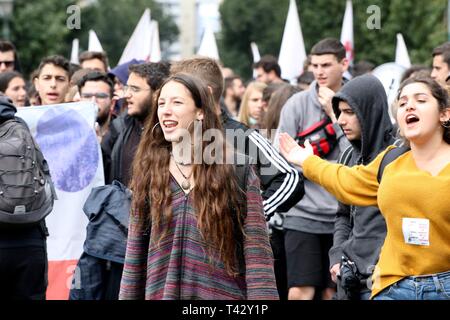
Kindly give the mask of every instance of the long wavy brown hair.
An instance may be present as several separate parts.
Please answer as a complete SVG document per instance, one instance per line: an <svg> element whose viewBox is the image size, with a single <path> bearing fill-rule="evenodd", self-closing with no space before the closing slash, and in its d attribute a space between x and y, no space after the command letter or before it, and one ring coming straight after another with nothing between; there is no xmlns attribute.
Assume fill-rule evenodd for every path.
<svg viewBox="0 0 450 320"><path fill-rule="evenodd" d="M240 200L238 192L239 188L233 166L227 163L224 157L222 164L207 164L203 162L199 164L193 164L193 176L195 183L195 188L191 191L198 222L198 226L209 254L209 262L213 262L211 252L218 252L228 274L235 276L237 274L235 228L242 232L242 228ZM166 236L172 217L169 163L172 146L171 142L166 141L158 119L157 108L152 108L149 120L146 124L133 164L133 172L130 187L133 192L132 209L131 217L136 227L143 231L151 222L152 230L159 230L151 235L151 240L159 242ZM181 84L188 89L195 103L196 108L203 109L202 133L209 129L218 129L223 132L219 118L214 111L214 102L208 87L199 79L191 75L180 73L169 77L162 86L173 81ZM223 154L226 158L228 147L222 134L214 141L222 147ZM202 140L201 147L203 152L208 143ZM156 102L160 95L160 90L155 96Z"/></svg>

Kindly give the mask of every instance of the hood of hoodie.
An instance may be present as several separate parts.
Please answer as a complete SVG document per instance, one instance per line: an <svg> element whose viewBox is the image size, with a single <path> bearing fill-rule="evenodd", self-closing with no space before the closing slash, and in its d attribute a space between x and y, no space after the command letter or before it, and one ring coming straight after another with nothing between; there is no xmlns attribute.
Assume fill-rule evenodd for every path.
<svg viewBox="0 0 450 320"><path fill-rule="evenodd" d="M10 119L14 118L15 114L17 111L16 107L12 104L11 100L5 96L0 96L0 121L3 122Z"/></svg>
<svg viewBox="0 0 450 320"><path fill-rule="evenodd" d="M350 141L353 146L362 156L363 163L367 163L371 161L383 150L394 141L392 135L393 127L388 112L388 106L387 95L381 82L373 75L367 74L355 78L345 84L335 95L332 100L332 105L337 118L340 113L338 106L340 101L346 101L355 113L359 121L361 128L361 141Z"/></svg>

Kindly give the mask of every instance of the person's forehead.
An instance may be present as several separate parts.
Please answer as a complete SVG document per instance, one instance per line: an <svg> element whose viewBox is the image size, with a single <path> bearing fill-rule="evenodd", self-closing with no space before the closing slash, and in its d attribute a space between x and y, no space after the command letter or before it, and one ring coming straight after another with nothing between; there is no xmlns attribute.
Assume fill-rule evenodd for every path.
<svg viewBox="0 0 450 320"><path fill-rule="evenodd" d="M348 103L344 100L340 100L339 103L338 107L340 107L338 108L342 110L347 109L352 109Z"/></svg>
<svg viewBox="0 0 450 320"><path fill-rule="evenodd" d="M317 64L330 63L337 62L337 59L335 55L331 54L325 54L321 55L312 55L311 58L311 64Z"/></svg>
<svg viewBox="0 0 450 320"><path fill-rule="evenodd" d="M137 74L133 72L131 72L128 79L127 83L128 85L137 84L147 83L146 79Z"/></svg>
<svg viewBox="0 0 450 320"><path fill-rule="evenodd" d="M442 67L447 67L448 69L448 65L445 63L443 55L435 55L433 58L433 63L432 61L433 66Z"/></svg>
<svg viewBox="0 0 450 320"><path fill-rule="evenodd" d="M103 61L97 58L93 58L91 59L86 60L81 64L83 67L88 66L101 66L103 69L104 65Z"/></svg>
<svg viewBox="0 0 450 320"><path fill-rule="evenodd" d="M237 78L233 80L233 85L238 86L240 86L242 84L242 80L238 78Z"/></svg>
<svg viewBox="0 0 450 320"><path fill-rule="evenodd" d="M84 85L81 89L81 91L86 91L86 90L98 92L102 92L109 93L110 88L108 84L102 81L86 81Z"/></svg>
<svg viewBox="0 0 450 320"><path fill-rule="evenodd" d="M409 96L420 95L422 94L427 95L431 95L431 92L427 85L423 83L415 82L407 85L403 88L401 92L399 97L400 99L404 99L408 97Z"/></svg>
<svg viewBox="0 0 450 320"><path fill-rule="evenodd" d="M46 75L63 76L68 77L68 72L64 69L63 68L53 64L49 63L45 65L44 65L40 74L41 75Z"/></svg>
<svg viewBox="0 0 450 320"><path fill-rule="evenodd" d="M0 51L0 57L3 58L7 57L8 58L12 60L14 60L14 52L12 51Z"/></svg>
<svg viewBox="0 0 450 320"><path fill-rule="evenodd" d="M98 62L103 63L103 61L101 59L97 58L90 58L92 59L87 59L82 62L82 64L87 63L97 62L96 63Z"/></svg>
<svg viewBox="0 0 450 320"><path fill-rule="evenodd" d="M25 84L25 82L23 78L19 77L14 77L14 79L13 77L9 83L9 85L18 85L16 84L20 85Z"/></svg>

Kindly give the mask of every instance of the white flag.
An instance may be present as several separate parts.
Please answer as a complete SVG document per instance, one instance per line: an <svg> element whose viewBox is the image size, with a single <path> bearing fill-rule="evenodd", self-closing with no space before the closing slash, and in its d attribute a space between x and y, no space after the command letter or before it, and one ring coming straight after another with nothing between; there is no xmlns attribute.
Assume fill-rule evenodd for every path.
<svg viewBox="0 0 450 320"><path fill-rule="evenodd" d="M17 116L25 120L42 151L48 163L58 199L54 203L52 212L47 216L46 223L50 235L47 239L48 263L48 280L47 299L52 300L68 299L72 276L79 258L83 250L83 246L86 236L86 228L88 220L83 211L83 206L93 187L104 185L103 165L101 151L94 128L97 114L97 106L90 102L81 102L56 105L38 106L18 109Z"/></svg>
<svg viewBox="0 0 450 320"><path fill-rule="evenodd" d="M72 42L72 48L71 53L70 62L75 64L79 64L79 39L75 38Z"/></svg>
<svg viewBox="0 0 450 320"><path fill-rule="evenodd" d="M255 42L251 42L251 44L250 44L254 63L258 62L261 58L259 50L257 44ZM257 75L256 70L253 70L253 79L256 79Z"/></svg>
<svg viewBox="0 0 450 320"><path fill-rule="evenodd" d="M91 51L100 52L104 51L100 42L94 30L89 30L89 34L88 51Z"/></svg>
<svg viewBox="0 0 450 320"><path fill-rule="evenodd" d="M254 63L258 62L261 58L259 50L257 44L255 42L251 42L251 48L253 57L253 61Z"/></svg>
<svg viewBox="0 0 450 320"><path fill-rule="evenodd" d="M346 8L343 21L340 40L344 46L346 50L346 56L351 66L353 64L354 56L354 47L353 24L353 15L352 2L351 0L347 0L346 4Z"/></svg>
<svg viewBox="0 0 450 320"><path fill-rule="evenodd" d="M410 68L411 64L407 48L403 37L401 33L397 33L396 38L397 36L396 54L395 59L395 63L396 63L406 68Z"/></svg>
<svg viewBox="0 0 450 320"><path fill-rule="evenodd" d="M160 47L159 30L159 26L157 21L153 20L151 22L152 33L151 40L151 50L149 62L160 62L161 60L161 51Z"/></svg>
<svg viewBox="0 0 450 320"><path fill-rule="evenodd" d="M303 72L303 64L306 59L306 52L297 8L295 0L290 0L290 4L287 17L280 50L278 62L280 66L282 78L289 80L291 82L295 83L296 78Z"/></svg>
<svg viewBox="0 0 450 320"><path fill-rule="evenodd" d="M126 46L118 63L118 65L125 63L132 60L132 59L148 61L151 54L152 27L151 26L150 9L147 8L144 12L140 19L129 40Z"/></svg>
<svg viewBox="0 0 450 320"><path fill-rule="evenodd" d="M203 35L197 54L198 55L212 58L216 60L220 60L218 49L215 37L211 27L207 26L204 31Z"/></svg>

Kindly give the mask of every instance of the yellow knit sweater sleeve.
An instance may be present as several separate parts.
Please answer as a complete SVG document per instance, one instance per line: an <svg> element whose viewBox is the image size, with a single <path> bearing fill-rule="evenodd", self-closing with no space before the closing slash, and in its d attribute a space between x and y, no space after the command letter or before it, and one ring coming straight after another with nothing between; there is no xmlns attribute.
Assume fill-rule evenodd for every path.
<svg viewBox="0 0 450 320"><path fill-rule="evenodd" d="M378 169L385 154L388 150L394 148L391 146L379 154L372 162L367 165L360 165L349 167L339 164L334 164L315 156L311 156L306 159L303 164L303 172L305 177L310 180L321 185L339 200L345 204L360 206L377 206L377 195L379 184L377 180Z"/></svg>

